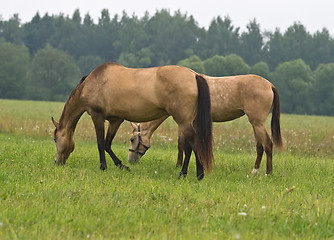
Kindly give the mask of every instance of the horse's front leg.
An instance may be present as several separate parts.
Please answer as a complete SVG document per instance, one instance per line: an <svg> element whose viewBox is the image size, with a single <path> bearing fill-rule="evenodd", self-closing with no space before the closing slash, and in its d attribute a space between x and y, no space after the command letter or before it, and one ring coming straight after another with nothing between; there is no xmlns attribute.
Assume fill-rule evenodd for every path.
<svg viewBox="0 0 334 240"><path fill-rule="evenodd" d="M102 170L106 170L107 168L106 160L105 155L105 142L104 135L105 137L104 121L105 121L104 117L101 113L93 112L92 114L91 112L91 117L94 124L95 129L96 133L98 149L99 153L100 161L100 169Z"/></svg>
<svg viewBox="0 0 334 240"><path fill-rule="evenodd" d="M204 175L204 168L202 164L200 162L198 158L197 152L195 151L194 151L196 159L196 170L197 178L199 181L203 179Z"/></svg>
<svg viewBox="0 0 334 240"><path fill-rule="evenodd" d="M118 119L109 120L109 125L105 142L105 149L113 160L115 165L118 167L120 167L122 169L130 170L130 168L122 163L122 162L114 153L111 148L111 145L113 140L120 125L124 120L122 119L120 119L116 118Z"/></svg>

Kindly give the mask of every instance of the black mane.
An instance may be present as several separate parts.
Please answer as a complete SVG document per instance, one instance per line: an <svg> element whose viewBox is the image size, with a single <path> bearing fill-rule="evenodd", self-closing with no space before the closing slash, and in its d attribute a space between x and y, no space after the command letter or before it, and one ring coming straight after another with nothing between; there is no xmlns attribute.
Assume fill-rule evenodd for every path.
<svg viewBox="0 0 334 240"><path fill-rule="evenodd" d="M88 76L83 76L81 79L79 84L81 84L87 77Z"/></svg>

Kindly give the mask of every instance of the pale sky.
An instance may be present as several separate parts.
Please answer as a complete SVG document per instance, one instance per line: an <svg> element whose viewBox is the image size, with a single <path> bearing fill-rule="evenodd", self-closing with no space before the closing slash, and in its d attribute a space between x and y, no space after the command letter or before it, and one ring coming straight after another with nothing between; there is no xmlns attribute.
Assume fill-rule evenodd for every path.
<svg viewBox="0 0 334 240"><path fill-rule="evenodd" d="M31 0L27 1L17 0L1 0L0 9L0 14L3 19L7 20L17 12L22 22L29 22L38 10L42 17L45 13L54 14L62 13L71 17L75 9L79 9L82 17L88 12L96 24L102 9L107 8L111 16L115 15L116 13L121 15L124 9L130 17L134 13L139 17L143 16L146 10L149 12L151 17L158 9L169 9L171 14L180 9L182 13L186 13L193 16L201 27L208 27L212 19L217 16L223 17L228 16L230 17L234 26L239 27L244 31L249 21L255 18L260 25L262 31L266 30L273 31L278 28L283 32L295 22L299 22L303 24L309 32L313 33L318 30L321 31L324 27L328 29L331 35L334 36L334 0L233 0L207 0L203 1L191 0L166 0L162 1L154 0L120 0L116 1L110 0L51 0Z"/></svg>

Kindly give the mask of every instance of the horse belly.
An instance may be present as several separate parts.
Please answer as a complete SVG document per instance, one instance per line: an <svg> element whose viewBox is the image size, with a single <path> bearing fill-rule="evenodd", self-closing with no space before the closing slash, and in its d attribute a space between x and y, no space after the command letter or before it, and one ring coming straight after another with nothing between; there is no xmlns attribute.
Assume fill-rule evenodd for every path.
<svg viewBox="0 0 334 240"><path fill-rule="evenodd" d="M242 109L232 109L234 110L228 109L230 110L224 109L226 110L221 110L213 112L212 113L212 118L213 122L224 122L233 120L238 118L246 114L244 112Z"/></svg>
<svg viewBox="0 0 334 240"><path fill-rule="evenodd" d="M233 120L238 118L244 115L244 107L241 99L237 99L234 95L227 93L227 95L225 90L224 92L225 94L216 94L212 96L212 104L211 108L212 120L215 122L223 122Z"/></svg>
<svg viewBox="0 0 334 240"><path fill-rule="evenodd" d="M133 122L145 122L154 120L162 117L167 115L167 112L161 109L160 109L153 107L148 107L144 108L129 108L131 109L125 108L113 108L108 114L107 119L109 115L111 117L116 116L123 119Z"/></svg>

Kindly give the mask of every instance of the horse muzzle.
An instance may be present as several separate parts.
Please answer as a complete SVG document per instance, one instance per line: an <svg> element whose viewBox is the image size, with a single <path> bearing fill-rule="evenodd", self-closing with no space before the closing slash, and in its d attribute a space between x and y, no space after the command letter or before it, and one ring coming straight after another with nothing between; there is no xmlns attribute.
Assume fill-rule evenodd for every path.
<svg viewBox="0 0 334 240"><path fill-rule="evenodd" d="M139 162L139 161L141 157L140 153L139 155L138 152L134 151L129 151L128 158L129 163L131 164Z"/></svg>
<svg viewBox="0 0 334 240"><path fill-rule="evenodd" d="M66 161L64 160L62 160L58 158L56 158L54 162L56 165L60 166L64 166Z"/></svg>

